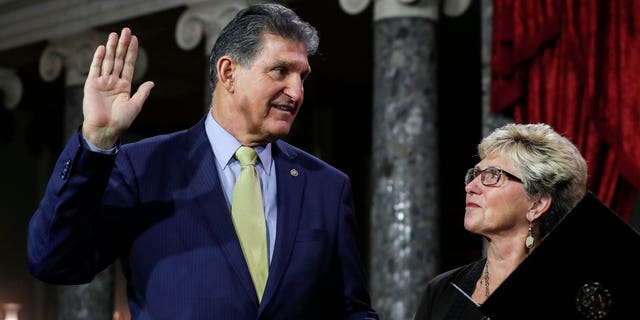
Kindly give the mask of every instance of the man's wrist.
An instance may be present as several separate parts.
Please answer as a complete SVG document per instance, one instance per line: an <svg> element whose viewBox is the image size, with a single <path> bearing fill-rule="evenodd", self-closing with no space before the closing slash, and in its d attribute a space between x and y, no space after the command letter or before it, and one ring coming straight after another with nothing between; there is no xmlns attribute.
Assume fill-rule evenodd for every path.
<svg viewBox="0 0 640 320"><path fill-rule="evenodd" d="M89 141L86 136L82 133L81 135L84 142L89 150L100 153L110 155L117 153L118 149L118 147L117 143L112 147L106 149L95 145Z"/></svg>

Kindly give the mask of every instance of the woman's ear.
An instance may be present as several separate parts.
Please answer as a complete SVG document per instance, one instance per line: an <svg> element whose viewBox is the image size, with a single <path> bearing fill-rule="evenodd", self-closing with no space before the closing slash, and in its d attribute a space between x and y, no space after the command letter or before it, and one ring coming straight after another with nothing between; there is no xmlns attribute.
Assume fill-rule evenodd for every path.
<svg viewBox="0 0 640 320"><path fill-rule="evenodd" d="M552 200L550 195L543 195L538 198L531 203L531 206L527 214L527 218L529 221L533 221L537 219L544 213L548 210L551 204Z"/></svg>
<svg viewBox="0 0 640 320"><path fill-rule="evenodd" d="M235 76L236 64L234 60L229 56L222 56L218 61L216 65L218 77L218 83L226 90L231 93L235 90Z"/></svg>

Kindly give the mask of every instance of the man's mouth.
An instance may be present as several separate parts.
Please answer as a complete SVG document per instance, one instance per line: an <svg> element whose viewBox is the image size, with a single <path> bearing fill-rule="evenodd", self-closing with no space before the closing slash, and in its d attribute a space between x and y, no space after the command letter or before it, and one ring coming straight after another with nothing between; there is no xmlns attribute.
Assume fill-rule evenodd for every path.
<svg viewBox="0 0 640 320"><path fill-rule="evenodd" d="M285 111L291 113L295 110L294 107L285 105L280 105L274 104L273 106L277 109Z"/></svg>

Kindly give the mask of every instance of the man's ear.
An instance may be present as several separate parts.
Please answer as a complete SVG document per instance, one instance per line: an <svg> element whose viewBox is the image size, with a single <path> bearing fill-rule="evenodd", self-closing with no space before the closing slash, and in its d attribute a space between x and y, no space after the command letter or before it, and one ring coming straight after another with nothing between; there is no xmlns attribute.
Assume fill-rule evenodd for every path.
<svg viewBox="0 0 640 320"><path fill-rule="evenodd" d="M527 220L531 221L535 220L548 210L552 202L551 195L542 195L532 203L528 213L527 214Z"/></svg>
<svg viewBox="0 0 640 320"><path fill-rule="evenodd" d="M229 92L233 92L235 89L235 73L237 65L235 61L229 56L222 56L217 62L216 66L217 70L218 78L218 83Z"/></svg>

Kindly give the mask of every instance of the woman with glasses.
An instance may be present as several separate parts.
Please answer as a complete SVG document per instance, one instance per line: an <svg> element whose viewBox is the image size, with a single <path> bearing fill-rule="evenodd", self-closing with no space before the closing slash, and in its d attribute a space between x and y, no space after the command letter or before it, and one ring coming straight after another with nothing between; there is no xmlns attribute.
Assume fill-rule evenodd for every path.
<svg viewBox="0 0 640 320"><path fill-rule="evenodd" d="M436 276L428 283L414 320L461 319L484 319L478 308L491 294L527 256L552 228L586 194L587 164L577 148L566 138L559 134L546 124L509 124L495 130L481 141L478 147L479 162L465 173L465 184L466 200L464 226L467 231L480 235L487 240L486 257Z"/></svg>

